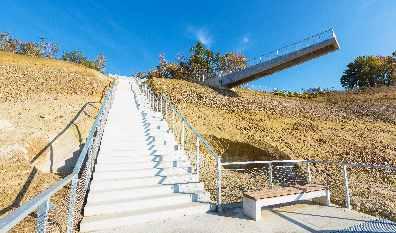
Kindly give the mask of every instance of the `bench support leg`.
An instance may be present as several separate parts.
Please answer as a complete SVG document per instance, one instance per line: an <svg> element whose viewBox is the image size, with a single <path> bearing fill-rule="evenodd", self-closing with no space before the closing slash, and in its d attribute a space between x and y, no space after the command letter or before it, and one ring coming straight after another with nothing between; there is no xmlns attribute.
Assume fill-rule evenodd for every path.
<svg viewBox="0 0 396 233"><path fill-rule="evenodd" d="M250 218L255 219L253 220L257 221L261 220L261 207L258 202L252 199L244 197L243 200L243 213Z"/></svg>
<svg viewBox="0 0 396 233"><path fill-rule="evenodd" d="M329 206L331 205L330 198L330 191L328 190L326 190L326 195L322 197L313 198L312 201L321 205Z"/></svg>

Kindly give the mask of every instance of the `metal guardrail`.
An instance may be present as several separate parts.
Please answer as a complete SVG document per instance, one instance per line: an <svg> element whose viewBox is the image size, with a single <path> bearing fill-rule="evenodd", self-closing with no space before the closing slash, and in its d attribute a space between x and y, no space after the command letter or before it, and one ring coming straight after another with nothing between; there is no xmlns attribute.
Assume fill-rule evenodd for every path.
<svg viewBox="0 0 396 233"><path fill-rule="evenodd" d="M269 161L254 161L232 162L226 162L222 163L223 166L236 165L240 165L263 164L268 164L269 168L269 174L268 172L269 180L269 184L271 188L273 186L272 179L273 175L272 168L272 164L277 163L288 163L288 164L292 163L296 164L301 163L307 163L307 183L311 183L312 179L312 175L310 167L310 164L329 164L338 165L341 169L343 176L344 185L345 203L345 208L351 209L351 192L349 187L348 168L359 168L376 169L380 169L388 171L396 171L396 166L382 165L377 164L355 163L339 162L331 161L309 160L273 160ZM244 170L243 168L237 170ZM234 170L231 167L230 170Z"/></svg>
<svg viewBox="0 0 396 233"><path fill-rule="evenodd" d="M280 48L264 54L250 60L248 62L249 65L253 65L266 62L275 58L280 57L293 52L303 49L324 41L334 38L336 38L333 28L329 29L311 36L307 37L304 39L299 41Z"/></svg>
<svg viewBox="0 0 396 233"><path fill-rule="evenodd" d="M105 123L106 123L108 111L111 104L112 94L114 87L114 82L111 87L107 92L103 102L88 135L84 146L79 156L72 173L54 184L6 216L0 219L0 233L6 232L12 229L17 224L22 221L30 214L36 211L37 212L36 223L36 232L46 232L48 231L47 227L48 217L51 205L50 200L56 193L69 184L71 184L71 187L69 195L69 201L67 209L67 232L69 233L74 232L74 228L76 223L74 220L75 209L77 196L77 189L78 183L82 178L86 181L83 188L84 194L85 196L91 177L95 160L103 133ZM87 170L84 177L80 174L83 164Z"/></svg>
<svg viewBox="0 0 396 233"><path fill-rule="evenodd" d="M308 160L282 160L260 161L227 162L221 162L221 156L217 154L213 148L205 139L188 121L177 109L168 97L159 93L155 93L146 83L136 81L140 87L142 93L146 98L151 108L156 111L161 112L165 118L171 111L172 119L168 123L170 124L170 128L175 129L175 122L174 117L177 116L182 124L182 127L180 131L180 143L182 150L184 147L184 137L186 128L191 129L197 139L195 152L197 155L197 161L199 161L200 152L199 147L200 144L204 145L210 154L216 161L216 204L218 211L222 211L222 169L229 170L243 170L246 168L239 169L235 169L224 167L225 166L239 165L268 164L268 181L271 187L273 185L273 165L276 164L275 169L280 164L294 164L303 163L307 165L307 175L306 179L307 183L311 183L313 174L312 175L311 167L315 164L321 164L336 165L340 168L342 175L345 198L344 196L345 207L351 209L351 194L349 182L348 169L354 168L377 169L381 169L387 171L396 171L396 167L387 165L356 163L351 163L330 161ZM199 162L196 169L199 173ZM173 132L176 134L179 132Z"/></svg>
<svg viewBox="0 0 396 233"><path fill-rule="evenodd" d="M187 119L177 108L171 101L168 97L162 94L157 94L145 83L135 80L136 84L140 87L141 94L144 95L152 110L162 113L165 119L170 113L171 115L169 121L170 129L173 129L176 138L178 135L181 141L179 142L181 150L184 150L185 146L186 129L189 129L196 138L195 151L196 158L195 159L195 171L199 178L200 176L200 165L202 158L200 150L200 145L203 145L204 147L216 162L216 206L218 211L222 211L221 188L221 166L222 168L221 156L217 154L213 148L205 138L191 125ZM180 132L176 132L176 118L178 118L181 124Z"/></svg>
<svg viewBox="0 0 396 233"><path fill-rule="evenodd" d="M324 31L308 37L302 40L298 41L277 49L261 55L252 59L248 59L246 67L242 67L238 69L227 72L222 72L216 75L219 77L222 77L234 72L240 71L245 69L250 66L254 66L255 65L272 61L277 58L284 56L314 45L321 42L337 37L332 27L329 29Z"/></svg>

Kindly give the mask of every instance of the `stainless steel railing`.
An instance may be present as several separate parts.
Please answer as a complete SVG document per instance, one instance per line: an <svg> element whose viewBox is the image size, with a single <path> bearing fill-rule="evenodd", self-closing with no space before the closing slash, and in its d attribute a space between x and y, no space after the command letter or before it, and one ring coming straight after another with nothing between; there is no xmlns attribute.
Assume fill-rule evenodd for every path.
<svg viewBox="0 0 396 233"><path fill-rule="evenodd" d="M349 180L349 175L348 169L358 168L379 170L391 173L396 173L396 166L392 166L384 164L378 164L356 163L340 162L330 161L308 160L272 160L270 161L254 161L232 162L223 162L222 165L225 166L237 166L256 165L260 164L268 166L268 177L269 186L272 187L273 185L273 164L305 164L306 170L306 182L311 184L312 180L312 175L311 166L315 164L330 165L335 165L339 170L342 175L344 190L344 202L345 208L352 209L351 201L352 193L350 189ZM238 168L235 170L244 170L244 168ZM236 168L228 168L232 170Z"/></svg>
<svg viewBox="0 0 396 233"><path fill-rule="evenodd" d="M332 28L308 37L302 40L290 44L269 52L261 55L257 57L247 60L247 66L239 68L239 69L226 72L222 72L218 74L219 78L234 72L243 70L247 67L252 66L263 63L272 61L276 58L284 56L293 53L302 49L307 48L316 44L336 37L335 31Z"/></svg>
<svg viewBox="0 0 396 233"><path fill-rule="evenodd" d="M194 171L200 181L203 181L207 188L212 189L210 193L216 192L215 202L217 210L221 211L222 206L221 193L221 158L205 138L196 130L171 101L168 97L162 94L154 92L148 84L135 80L140 89L141 95L143 95L151 109L161 113L164 118L168 123L170 129L174 135L182 151L189 155L189 158L192 162L194 167ZM207 178L208 176L216 179L215 185ZM202 176L203 172L207 176Z"/></svg>
<svg viewBox="0 0 396 233"><path fill-rule="evenodd" d="M36 212L36 232L45 232L49 231L48 228L49 214L52 208L51 199L61 190L70 185L68 200L66 219L66 227L65 231L70 233L75 231L77 223L75 215L81 210L85 196L87 193L95 162L103 134L108 112L111 106L114 83L113 84L106 94L103 102L88 135L84 146L79 156L72 173L54 184L6 216L0 219L0 233L7 232L13 228L16 225L21 222L29 215L34 212Z"/></svg>

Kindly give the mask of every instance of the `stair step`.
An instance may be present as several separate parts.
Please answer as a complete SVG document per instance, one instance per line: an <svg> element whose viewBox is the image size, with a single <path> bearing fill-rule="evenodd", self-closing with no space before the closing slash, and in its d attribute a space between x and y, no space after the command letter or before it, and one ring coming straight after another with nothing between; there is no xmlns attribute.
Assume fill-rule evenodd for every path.
<svg viewBox="0 0 396 233"><path fill-rule="evenodd" d="M198 176L194 174L187 174L189 175L185 175L163 176L158 176L136 177L125 177L109 178L103 177L105 178L99 178L94 176L93 181L93 183L110 182L133 182L137 185L152 184L158 183L156 184L173 184L182 183L197 182L198 180Z"/></svg>
<svg viewBox="0 0 396 233"><path fill-rule="evenodd" d="M183 175L187 175L192 172L191 171L185 170L181 168L161 169L154 168L152 169L147 169L119 171L105 171L95 170L95 172L93 175L93 179L116 178L120 177L127 178L134 178L152 176L166 176Z"/></svg>
<svg viewBox="0 0 396 233"><path fill-rule="evenodd" d="M95 186L91 187L92 192L88 196L88 204L94 204L98 202L110 201L112 200L123 199L134 198L149 197L164 194L169 194L174 193L175 185L165 185L155 184L148 186L135 186L129 187L127 186L109 189L106 189Z"/></svg>
<svg viewBox="0 0 396 233"><path fill-rule="evenodd" d="M114 214L101 215L97 216L85 217L81 223L80 228L80 232L89 232L101 230L110 230L116 228L123 227L132 226L139 223L142 223L154 220L166 219L174 217L197 214L202 213L206 213L209 209L209 205L200 203L190 203L184 204L185 203L171 206L164 206L142 210L134 211L130 211Z"/></svg>
<svg viewBox="0 0 396 233"><path fill-rule="evenodd" d="M151 169L165 169L163 170L170 169L179 168L183 169L187 171L192 171L192 167L186 164L181 166L172 166L174 165L170 163L166 164L168 165L156 164L152 162L149 166L146 166L146 164L125 164L117 166L105 165L97 166L95 167L95 171L102 172L123 171L137 171Z"/></svg>
<svg viewBox="0 0 396 233"><path fill-rule="evenodd" d="M106 214L117 213L132 210L140 210L159 207L168 206L192 202L192 196L190 195L171 193L167 193L169 194L153 195L144 197L140 196L135 197L133 196L124 198L120 198L108 200L98 199L94 198L90 199L84 209L84 216L89 216Z"/></svg>
<svg viewBox="0 0 396 233"><path fill-rule="evenodd" d="M108 157L98 157L97 162L98 163L106 163L110 164L119 163L123 163L127 164L128 163L133 164L139 162L145 162L150 161L152 162L167 161L186 160L184 155L175 155L177 154L172 155L168 154L169 155L163 155L147 156L135 157L115 158L110 156Z"/></svg>
<svg viewBox="0 0 396 233"><path fill-rule="evenodd" d="M119 161L113 161L103 162L96 164L96 168L102 167L106 168L111 167L119 167L140 168L145 168L162 167L160 166L169 167L181 167L190 166L190 162L187 160L178 159L180 160L169 160L157 161L155 162L151 160L141 161L135 161L131 163L126 163L122 161L118 162Z"/></svg>

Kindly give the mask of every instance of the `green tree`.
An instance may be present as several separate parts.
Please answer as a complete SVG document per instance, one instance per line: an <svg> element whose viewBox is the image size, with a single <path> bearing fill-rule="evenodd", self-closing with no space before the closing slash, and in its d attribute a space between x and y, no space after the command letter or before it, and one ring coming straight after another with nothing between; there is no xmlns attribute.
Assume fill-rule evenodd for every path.
<svg viewBox="0 0 396 233"><path fill-rule="evenodd" d="M95 63L94 61L97 70L103 73L105 68L106 60L105 56L103 54L99 54L95 60Z"/></svg>
<svg viewBox="0 0 396 233"><path fill-rule="evenodd" d="M20 43L20 41L15 39L11 37L9 33L5 32L1 32L0 35L0 51L2 51L16 53Z"/></svg>
<svg viewBox="0 0 396 233"><path fill-rule="evenodd" d="M247 62L247 61L246 57L240 54L232 53L226 53L225 55L221 56L220 55L219 67L219 71L227 73L237 71L246 68Z"/></svg>
<svg viewBox="0 0 396 233"><path fill-rule="evenodd" d="M81 51L75 50L76 51L66 52L62 55L61 59L67 61L83 65L89 68L94 69L100 71L104 68L105 63L105 59L104 55L99 55L95 61L92 61L85 57Z"/></svg>
<svg viewBox="0 0 396 233"><path fill-rule="evenodd" d="M18 50L17 48L17 53L29 56L37 57L41 57L42 55L41 49L39 44L32 42L21 42L19 45Z"/></svg>
<svg viewBox="0 0 396 233"><path fill-rule="evenodd" d="M384 85L388 86L392 84L392 70L389 61L390 57L370 56L359 56L352 62L347 65L347 68L342 76L340 81L342 86L348 89L371 87L383 86Z"/></svg>
<svg viewBox="0 0 396 233"><path fill-rule="evenodd" d="M240 54L228 53L222 56L220 53L214 52L208 48L202 43L198 41L190 50L190 53L188 57L180 56L177 57L177 62L171 63L166 60L164 54L160 54L159 63L155 69L149 72L146 77L151 78L155 77L162 78L167 78L184 79L201 82L204 79L212 78L222 73L226 73L236 71L246 67L246 57Z"/></svg>
<svg viewBox="0 0 396 233"><path fill-rule="evenodd" d="M59 50L59 48L56 43L47 42L46 38L42 37L40 38L39 47L41 51L41 57L51 58L55 58L55 57Z"/></svg>

